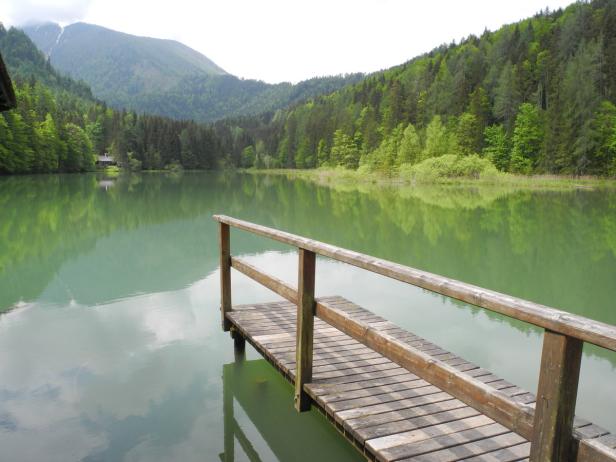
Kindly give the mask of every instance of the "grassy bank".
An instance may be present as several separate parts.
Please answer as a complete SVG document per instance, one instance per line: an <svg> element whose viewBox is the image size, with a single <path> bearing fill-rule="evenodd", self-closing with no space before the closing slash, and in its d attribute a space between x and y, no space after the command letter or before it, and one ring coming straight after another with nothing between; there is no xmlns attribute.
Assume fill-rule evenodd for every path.
<svg viewBox="0 0 616 462"><path fill-rule="evenodd" d="M300 178L325 185L361 185L402 186L436 185L469 186L487 186L536 189L554 189L603 188L616 189L616 179L587 176L532 175L528 176L500 172L475 178L463 177L420 177L402 174L387 175L382 173L350 170L342 168L320 168L318 169L276 169L262 170L254 169L242 170L247 173L281 175L291 178Z"/></svg>

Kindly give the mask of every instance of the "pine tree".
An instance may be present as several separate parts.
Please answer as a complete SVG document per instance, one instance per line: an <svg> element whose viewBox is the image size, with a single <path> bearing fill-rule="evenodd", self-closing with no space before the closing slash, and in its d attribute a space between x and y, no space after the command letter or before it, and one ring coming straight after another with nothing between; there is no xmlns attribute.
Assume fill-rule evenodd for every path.
<svg viewBox="0 0 616 462"><path fill-rule="evenodd" d="M491 160L498 169L502 171L506 171L509 169L510 155L510 148L506 133L503 125L497 124L485 128L484 133L484 147L482 153L483 156Z"/></svg>
<svg viewBox="0 0 616 462"><path fill-rule="evenodd" d="M414 164L420 159L422 147L420 139L413 124L408 124L406 128L404 129L401 140L396 161L397 166L398 166L404 163Z"/></svg>
<svg viewBox="0 0 616 462"><path fill-rule="evenodd" d="M456 131L459 147L460 154L467 155L478 153L481 151L483 139L483 130L475 115L468 112L465 112L459 117Z"/></svg>
<svg viewBox="0 0 616 462"><path fill-rule="evenodd" d="M597 43L582 43L572 60L567 65L565 72L562 90L562 95L564 106L565 126L563 136L564 145L557 159L557 164L563 171L580 174L585 173L588 169L595 151L598 147L595 141L592 126L592 121L600 103L600 95L598 89L598 84L600 76L599 48Z"/></svg>
<svg viewBox="0 0 616 462"><path fill-rule="evenodd" d="M441 120L440 116L436 115L429 124L426 129L426 140L424 149L422 153L422 160L433 157L437 157L448 154L455 154L457 150L455 144L455 140L447 131Z"/></svg>
<svg viewBox="0 0 616 462"><path fill-rule="evenodd" d="M532 170L535 166L539 157L542 146L544 134L543 129L543 122L539 110L535 105L528 103L523 103L519 108L513 135L513 145L510 163L510 170L515 173L530 174Z"/></svg>
<svg viewBox="0 0 616 462"><path fill-rule="evenodd" d="M59 166L60 142L55 122L51 114L47 113L44 121L39 126L40 151L36 160L36 171L48 173L58 171Z"/></svg>
<svg viewBox="0 0 616 462"><path fill-rule="evenodd" d="M503 68L498 81L498 85L495 91L494 114L499 120L503 121L504 125L508 132L513 128L513 124L515 117L516 110L519 104L519 95L517 94L515 82L515 66L508 62Z"/></svg>
<svg viewBox="0 0 616 462"><path fill-rule="evenodd" d="M69 172L77 172L92 169L94 165L94 158L92 145L85 131L80 127L72 123L66 123L65 128L67 148L67 156L65 162L59 167L63 170Z"/></svg>
<svg viewBox="0 0 616 462"><path fill-rule="evenodd" d="M243 151L242 150L241 166L244 168L249 168L254 166L255 164L255 151L254 146L250 145L246 147L245 147Z"/></svg>

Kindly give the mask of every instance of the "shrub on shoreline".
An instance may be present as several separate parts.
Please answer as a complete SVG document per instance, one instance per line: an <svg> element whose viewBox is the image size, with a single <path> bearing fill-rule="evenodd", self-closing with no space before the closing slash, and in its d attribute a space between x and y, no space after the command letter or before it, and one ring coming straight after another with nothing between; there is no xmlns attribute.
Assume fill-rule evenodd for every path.
<svg viewBox="0 0 616 462"><path fill-rule="evenodd" d="M399 174L402 179L407 180L423 182L432 182L453 179L480 179L485 180L496 179L503 174L497 170L493 163L488 159L475 155L464 156L450 155L444 155L437 157L429 158L415 165L403 164L400 167Z"/></svg>

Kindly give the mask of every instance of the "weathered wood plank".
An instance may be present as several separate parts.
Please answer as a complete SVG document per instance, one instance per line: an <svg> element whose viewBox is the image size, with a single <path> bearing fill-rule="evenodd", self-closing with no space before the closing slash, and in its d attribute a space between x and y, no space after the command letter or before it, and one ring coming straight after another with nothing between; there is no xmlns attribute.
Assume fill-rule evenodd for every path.
<svg viewBox="0 0 616 462"><path fill-rule="evenodd" d="M382 357L383 356L366 348L355 350L357 349L341 349L337 351L332 350L323 352L318 352L315 347L313 350L313 365L326 364L335 364L354 360L367 361L374 359L382 359L383 361L387 361L387 359ZM295 353L293 350L285 353L283 352L277 355L283 363L294 364L296 360Z"/></svg>
<svg viewBox="0 0 616 462"><path fill-rule="evenodd" d="M400 382L391 384L368 387L363 387L360 389L353 390L343 389L337 393L323 394L319 395L319 399L324 402L330 403L368 397L379 396L385 394L429 386L429 383L422 379L417 378L413 380Z"/></svg>
<svg viewBox="0 0 616 462"><path fill-rule="evenodd" d="M421 395L416 397L398 400L389 403L369 405L352 409L344 410L336 413L336 420L340 422L344 422L348 420L370 415L382 413L394 410L409 408L425 404L448 400L452 396L444 392L433 392L426 395Z"/></svg>
<svg viewBox="0 0 616 462"><path fill-rule="evenodd" d="M353 366L344 364L340 364L328 366L319 366L319 368L314 368L313 375L314 381L318 381L325 378L343 377L351 373L355 374L362 373L366 373L386 371L394 369L398 370L401 369L396 363L387 362L382 364L359 366L361 365ZM295 368L289 368L290 371L294 372Z"/></svg>
<svg viewBox="0 0 616 462"><path fill-rule="evenodd" d="M453 402L447 401L447 407L451 406L453 409L418 416L415 411L412 418L390 421L384 424L357 429L357 433L361 440L371 440L390 435L399 434L413 430L445 423L461 419L480 415L479 411L465 405L458 401L456 408ZM439 407L433 410L442 409Z"/></svg>
<svg viewBox="0 0 616 462"><path fill-rule="evenodd" d="M317 307L317 316L364 344L370 347L424 379L446 391L527 438L531 438L533 425L533 410L521 403L456 369L409 345L403 343L385 333L375 331L360 321L356 320L341 310L319 303Z"/></svg>
<svg viewBox="0 0 616 462"><path fill-rule="evenodd" d="M482 414L477 415L454 420L449 422L440 423L409 431L404 431L391 435L369 440L365 444L376 452L397 446L414 443L424 440L477 427L492 424L495 422Z"/></svg>
<svg viewBox="0 0 616 462"><path fill-rule="evenodd" d="M430 384L424 386L415 388L408 388L404 390L397 391L379 394L375 394L370 396L336 401L328 403L328 408L335 412L342 411L380 404L385 404L411 398L438 393L442 393L440 389Z"/></svg>
<svg viewBox="0 0 616 462"><path fill-rule="evenodd" d="M428 415L459 408L468 407L467 405L456 399L450 397L449 399L401 409L388 411L383 413L357 417L358 418L348 419L345 423L345 427L354 433L358 437L363 437L366 439L373 437L373 432L379 432L378 427L388 424L412 419L416 417Z"/></svg>
<svg viewBox="0 0 616 462"><path fill-rule="evenodd" d="M440 436L424 432L417 441L408 444L404 444L383 449L377 452L377 459L381 461L410 460L415 460L419 456L456 446L495 437L499 435L510 433L508 429L498 423L493 423L469 429L447 434L447 433Z"/></svg>
<svg viewBox="0 0 616 462"><path fill-rule="evenodd" d="M492 452L486 453L481 455L468 458L464 458L465 462L511 462L518 461L527 457L530 451L530 443L525 442L520 444L512 446Z"/></svg>
<svg viewBox="0 0 616 462"><path fill-rule="evenodd" d="M408 370L398 367L387 370L375 372L365 372L353 374L350 373L341 377L323 378L315 378L313 382L319 385L330 384L336 384L357 382L388 377L408 374Z"/></svg>
<svg viewBox="0 0 616 462"><path fill-rule="evenodd" d="M505 449L523 443L524 439L518 435L510 432L492 437L478 440L444 449L412 458L413 462L452 462L461 460L465 460L474 456L481 456L488 452Z"/></svg>
<svg viewBox="0 0 616 462"><path fill-rule="evenodd" d="M381 377L374 379L363 381L339 384L313 383L307 385L313 393L322 397L333 396L337 394L350 393L357 390L361 390L370 389L371 387L384 386L401 382L410 381L414 381L418 379L417 375L412 374L407 371L403 374L389 377Z"/></svg>
<svg viewBox="0 0 616 462"><path fill-rule="evenodd" d="M589 440L584 440L580 441L577 457L577 462L612 462L616 460L616 449L610 447L604 444L598 439L591 439Z"/></svg>
<svg viewBox="0 0 616 462"><path fill-rule="evenodd" d="M381 370L390 369L391 362L385 358L379 357L372 359L367 359L360 355L360 356L347 357L334 360L333 359L313 361L313 372L342 371L352 369L376 366L388 366L386 367L377 367L373 370ZM295 370L295 360L291 361L285 361L279 358L281 363L283 364L291 370Z"/></svg>

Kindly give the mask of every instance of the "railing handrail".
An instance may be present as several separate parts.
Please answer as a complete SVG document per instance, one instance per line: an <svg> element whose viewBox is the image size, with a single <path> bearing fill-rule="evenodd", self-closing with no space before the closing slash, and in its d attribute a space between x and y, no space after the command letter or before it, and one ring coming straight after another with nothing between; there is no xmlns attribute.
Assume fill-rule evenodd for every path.
<svg viewBox="0 0 616 462"><path fill-rule="evenodd" d="M611 350L616 352L616 327L602 322L494 291L396 263L286 232L223 215L213 215L214 219L221 223L287 244L382 275L446 296L522 321Z"/></svg>

